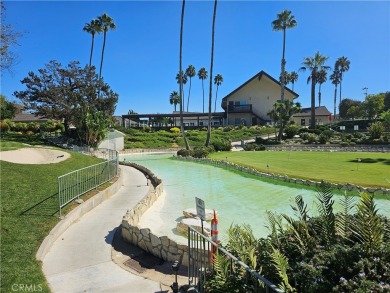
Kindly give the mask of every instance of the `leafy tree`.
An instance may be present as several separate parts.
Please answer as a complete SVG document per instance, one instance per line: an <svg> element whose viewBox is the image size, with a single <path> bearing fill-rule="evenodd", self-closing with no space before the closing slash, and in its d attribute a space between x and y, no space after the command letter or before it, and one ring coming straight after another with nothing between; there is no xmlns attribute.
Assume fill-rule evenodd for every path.
<svg viewBox="0 0 390 293"><path fill-rule="evenodd" d="M87 65L83 68L79 67L79 62L75 61L69 63L67 67L63 68L59 62L53 60L46 64L44 69L39 69L37 74L33 72L29 72L27 76L21 82L26 85L27 89L23 91L18 91L13 94L22 101L26 108L30 110L35 114L43 116L60 121L64 121L65 132L69 134L69 124L74 125L79 135L82 139L88 125L85 119L88 113L103 111L105 120L111 120L119 96L109 88L111 87L96 75L95 68Z"/></svg>
<svg viewBox="0 0 390 293"><path fill-rule="evenodd" d="M326 70L330 69L330 67L324 65L326 61L327 61L329 57L323 56L317 51L314 57L306 57L304 58L303 67L301 67L301 70L305 71L307 69L311 71L310 75L307 80L308 84L311 80L311 119L310 128L315 129L316 125L315 120L315 86L317 82L318 75L318 71L323 70L321 69Z"/></svg>
<svg viewBox="0 0 390 293"><path fill-rule="evenodd" d="M348 71L350 68L350 62L347 57L342 56L336 60L335 67L340 73L340 97L339 101L341 104L342 98L342 87L343 73Z"/></svg>
<svg viewBox="0 0 390 293"><path fill-rule="evenodd" d="M102 14L102 15L98 17L98 21L103 32L104 36L103 44L102 49L101 60L99 74L99 78L101 78L102 74L102 70L104 54L105 47L106 41L106 36L108 31L111 30L115 30L116 28L116 26L113 19L105 13Z"/></svg>
<svg viewBox="0 0 390 293"><path fill-rule="evenodd" d="M381 117L381 119L384 121L382 122L385 128L389 131L390 131L390 109L384 112L382 112Z"/></svg>
<svg viewBox="0 0 390 293"><path fill-rule="evenodd" d="M12 25L6 24L5 20L6 16L6 10L4 5L4 1L1 1L1 8L0 10L1 14L0 37L1 41L0 42L0 56L1 60L0 65L1 73L3 73L3 70L7 70L11 73L11 69L14 65L17 59L17 56L15 52L10 49L16 45L18 40L24 33L14 31Z"/></svg>
<svg viewBox="0 0 390 293"><path fill-rule="evenodd" d="M202 84L203 100L203 114L204 112L204 80L207 79L208 75L208 74L207 70L203 67L198 71L198 78L202 80Z"/></svg>
<svg viewBox="0 0 390 293"><path fill-rule="evenodd" d="M107 120L103 111L87 111L85 118L85 123L86 127L82 130L84 130L83 136L84 134L84 140L87 145L92 146L97 146L98 142L104 139L106 133L109 125L109 120Z"/></svg>
<svg viewBox="0 0 390 293"><path fill-rule="evenodd" d="M363 109L362 105L352 105L347 111L347 116L354 120L355 119L363 117L364 113L364 109Z"/></svg>
<svg viewBox="0 0 390 293"><path fill-rule="evenodd" d="M333 112L334 117L336 116L336 112L337 96L337 87L340 82L340 71L335 68L333 72L330 76L330 79L335 86L334 97L334 114Z"/></svg>
<svg viewBox="0 0 390 293"><path fill-rule="evenodd" d="M327 81L327 71L323 69L322 69L318 71L317 81L319 85L318 98L319 106L321 106L321 85Z"/></svg>
<svg viewBox="0 0 390 293"><path fill-rule="evenodd" d="M217 74L214 79L214 85L215 83L217 87L216 92L215 103L214 112L216 112L216 106L218 91L219 86L222 84L223 80L223 76L221 74Z"/></svg>
<svg viewBox="0 0 390 293"><path fill-rule="evenodd" d="M362 108L361 107L362 103L363 102L355 100L347 98L346 98L342 100L339 106L339 114L340 118L345 119L352 118L352 116L348 115L348 113L349 109L353 106Z"/></svg>
<svg viewBox="0 0 390 293"><path fill-rule="evenodd" d="M180 90L179 89L180 94L179 95L181 99L180 106L180 121L181 131L186 148L186 151L190 149L186 136L184 128L183 115L184 100L183 83L183 77L186 75L183 73L182 66L182 54L183 34L184 17L185 7L185 0L183 0L182 3L181 19L180 34L180 39L179 60L179 72L177 76L178 81Z"/></svg>
<svg viewBox="0 0 390 293"><path fill-rule="evenodd" d="M83 31L87 32L87 33L91 34L92 38L91 50L90 55L89 66L93 65L92 64L92 60L94 45L94 39L96 34L100 34L103 30L102 29L101 22L95 19L94 19L89 22L91 23L86 23L84 27L83 26Z"/></svg>
<svg viewBox="0 0 390 293"><path fill-rule="evenodd" d="M295 103L291 101L287 100L283 100L285 101L277 102L275 103L273 109L267 115L271 116L275 124L275 126L279 128L279 133L278 138L279 142L282 138L284 130L289 123L292 115L301 111L301 107L300 103Z"/></svg>
<svg viewBox="0 0 390 293"><path fill-rule="evenodd" d="M179 95L177 91L173 91L170 95L170 104L173 105L174 105L174 111L176 111L176 108L177 104L180 104L180 100L181 100Z"/></svg>
<svg viewBox="0 0 390 293"><path fill-rule="evenodd" d="M390 92L387 92L383 95L385 95L384 100L384 111L390 110Z"/></svg>
<svg viewBox="0 0 390 293"><path fill-rule="evenodd" d="M365 117L370 120L374 120L378 118L384 108L384 94L378 94L376 95L370 95L366 96L365 100L363 103L364 110L365 114Z"/></svg>
<svg viewBox="0 0 390 293"><path fill-rule="evenodd" d="M187 113L189 110L189 104L191 88L192 80L192 76L193 78L196 74L196 71L194 66L190 64L186 70L185 74L190 80L189 91L187 101Z"/></svg>
<svg viewBox="0 0 390 293"><path fill-rule="evenodd" d="M283 31L283 49L282 53L281 70L281 99L283 102L284 98L284 93L285 79L284 81L285 73L285 67L286 63L285 58L286 36L286 29L288 29L296 27L297 23L294 16L290 13L292 12L288 10L283 10L281 13L277 14L277 19L272 22L272 26L274 31Z"/></svg>
<svg viewBox="0 0 390 293"><path fill-rule="evenodd" d="M206 141L205 145L207 148L210 144L211 134L211 126L212 96L212 90L213 72L214 52L214 44L215 24L217 8L217 0L215 0L214 3L213 19L212 26L212 32L211 53L210 73L209 94L209 99L208 120L208 125Z"/></svg>
<svg viewBox="0 0 390 293"><path fill-rule="evenodd" d="M16 113L17 113L17 109L15 106L15 104L7 100L7 99L4 95L0 94L0 120L8 119L12 119L14 118Z"/></svg>

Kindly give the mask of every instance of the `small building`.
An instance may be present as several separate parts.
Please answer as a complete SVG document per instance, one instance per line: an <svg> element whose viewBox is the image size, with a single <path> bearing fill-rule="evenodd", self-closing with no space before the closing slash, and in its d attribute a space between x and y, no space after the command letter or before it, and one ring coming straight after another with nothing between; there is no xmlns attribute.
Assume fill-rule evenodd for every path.
<svg viewBox="0 0 390 293"><path fill-rule="evenodd" d="M98 146L98 148L103 148L110 149L118 151L120 151L124 149L124 140L125 134L121 132L114 129L110 129L106 135L105 139L100 142Z"/></svg>
<svg viewBox="0 0 390 293"><path fill-rule="evenodd" d="M15 117L11 120L14 122L20 122L25 123L36 122L40 123L47 122L49 119L45 117L41 116L38 116L34 114L28 113L19 113L15 115Z"/></svg>
<svg viewBox="0 0 390 293"><path fill-rule="evenodd" d="M330 111L324 106L319 106L321 107L315 107L315 113L316 125L324 125L330 123L332 120L332 115ZM310 126L311 120L311 107L307 108L302 108L300 113L297 113L292 116L293 121L299 126Z"/></svg>
<svg viewBox="0 0 390 293"><path fill-rule="evenodd" d="M239 125L243 124L248 126L265 124L273 122L271 118L268 114L272 109L275 103L281 100L281 83L262 70L255 75L222 99L221 106L225 111L225 125ZM293 100L300 96L285 86L284 97L285 100L295 101Z"/></svg>

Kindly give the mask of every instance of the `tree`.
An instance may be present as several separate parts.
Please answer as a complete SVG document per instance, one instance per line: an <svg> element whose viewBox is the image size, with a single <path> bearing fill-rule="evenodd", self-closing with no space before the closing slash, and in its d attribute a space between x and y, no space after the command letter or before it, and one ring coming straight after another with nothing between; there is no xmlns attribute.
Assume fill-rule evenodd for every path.
<svg viewBox="0 0 390 293"><path fill-rule="evenodd" d="M385 94L384 92L384 111L390 110L390 92L386 92Z"/></svg>
<svg viewBox="0 0 390 293"><path fill-rule="evenodd" d="M170 104L173 105L174 105L174 110L176 113L176 108L177 104L180 104L180 100L181 100L179 95L177 91L173 91L170 95Z"/></svg>
<svg viewBox="0 0 390 293"><path fill-rule="evenodd" d="M92 38L92 41L90 55L89 66L93 65L92 64L92 60L94 45L94 39L96 34L100 34L102 31L102 29L101 22L95 19L94 19L89 22L91 23L86 23L83 29L83 31L87 32L87 33L91 34Z"/></svg>
<svg viewBox="0 0 390 293"><path fill-rule="evenodd" d="M340 72L336 67L330 77L330 79L335 86L334 97L334 111L333 116L336 117L336 113L337 95L337 87L340 82Z"/></svg>
<svg viewBox="0 0 390 293"><path fill-rule="evenodd" d="M376 120L383 111L384 107L384 94L379 94L375 95L370 95L366 96L364 103L363 101L363 106L365 114L365 117L371 121L372 120Z"/></svg>
<svg viewBox="0 0 390 293"><path fill-rule="evenodd" d="M311 80L311 115L310 128L315 129L316 125L315 116L315 86L317 82L318 71L322 69L327 70L331 67L323 65L328 59L330 57L323 56L317 51L314 57L306 57L304 58L303 67L301 67L301 70L305 71L307 68L311 72L307 80L308 84Z"/></svg>
<svg viewBox="0 0 390 293"><path fill-rule="evenodd" d="M223 80L223 76L221 74L217 74L214 79L214 84L218 85L217 86L216 92L215 103L214 112L216 112L216 106L218 91L219 86L222 84Z"/></svg>
<svg viewBox="0 0 390 293"><path fill-rule="evenodd" d="M17 113L17 109L14 103L11 102L7 100L7 99L4 95L0 94L0 120L8 119L12 119L14 118L16 113Z"/></svg>
<svg viewBox="0 0 390 293"><path fill-rule="evenodd" d="M321 106L321 85L327 81L327 71L323 69L322 69L318 71L317 80L318 84L319 84L318 98L319 104L317 105Z"/></svg>
<svg viewBox="0 0 390 293"><path fill-rule="evenodd" d="M177 83L182 87L187 83L187 76L181 69L180 71L176 76ZM183 89L182 96L180 94L180 97L182 97L181 101L181 103L183 107L183 112L185 107L184 87Z"/></svg>
<svg viewBox="0 0 390 293"><path fill-rule="evenodd" d="M211 110L212 104L212 90L213 72L214 52L214 45L215 25L217 6L217 0L215 0L214 3L213 21L212 24L212 33L211 52L210 73L209 94L209 99L208 120L208 125L206 141L205 146L208 147L210 143L211 135L211 114L212 108Z"/></svg>
<svg viewBox="0 0 390 293"><path fill-rule="evenodd" d="M116 28L116 26L113 19L105 13L103 13L102 16L100 16L98 17L98 21L104 34L104 37L102 49L101 60L99 74L99 78L101 78L102 74L102 70L104 54L105 47L106 41L106 36L108 31L111 30L115 30Z"/></svg>
<svg viewBox="0 0 390 293"><path fill-rule="evenodd" d="M203 100L203 114L204 112L204 79L207 79L208 75L208 74L207 70L203 67L198 71L198 78L202 80L202 84Z"/></svg>
<svg viewBox="0 0 390 293"><path fill-rule="evenodd" d="M338 58L335 64L335 68L337 68L340 73L340 96L339 101L341 104L342 96L342 87L343 73L349 70L350 66L350 62L347 57L341 56L343 57Z"/></svg>
<svg viewBox="0 0 390 293"><path fill-rule="evenodd" d="M294 85L297 80L298 80L299 76L297 72L293 71L289 74L289 79L292 84L292 91L294 91Z"/></svg>
<svg viewBox="0 0 390 293"><path fill-rule="evenodd" d="M0 65L1 73L3 73L3 70L7 70L11 73L11 69L15 64L17 60L17 56L15 52L10 49L16 45L18 40L24 33L14 31L12 25L6 24L5 20L6 16L6 10L4 5L4 1L1 1L1 15L0 36L1 39L0 44L0 55L1 61Z"/></svg>
<svg viewBox="0 0 390 293"><path fill-rule="evenodd" d="M101 111L104 115L105 121L111 121L119 95L112 91L109 85L96 75L95 68L87 65L83 68L79 67L79 62L74 61L69 63L64 69L59 62L53 60L46 64L44 69L38 69L38 74L31 72L21 82L26 85L27 89L23 91L18 91L13 94L21 100L26 108L30 110L35 114L59 121L64 120L65 132L69 134L69 125L74 125L79 136L82 141L86 142L84 134L88 132L88 125L86 120L87 114ZM102 121L100 116L98 121Z"/></svg>
<svg viewBox="0 0 390 293"><path fill-rule="evenodd" d="M339 106L339 114L340 118L344 119L348 119L353 117L349 115L348 112L351 108L352 107L360 107L358 108L362 109L362 102L360 101L355 100L347 98L343 99ZM357 113L352 113L355 114Z"/></svg>
<svg viewBox="0 0 390 293"><path fill-rule="evenodd" d="M285 101L276 102L273 108L270 112L266 113L272 118L275 124L276 125L274 126L279 128L279 134L278 138L279 142L281 140L283 135L283 131L289 123L293 114L298 113L301 111L301 107L300 103L295 103L291 101L287 100L283 100Z"/></svg>
<svg viewBox="0 0 390 293"><path fill-rule="evenodd" d="M384 121L382 121L384 127L389 131L390 131L390 110L388 110L384 112L383 111L380 118Z"/></svg>
<svg viewBox="0 0 390 293"><path fill-rule="evenodd" d="M183 0L182 3L181 19L180 34L180 38L179 59L179 72L177 76L179 84L179 95L181 99L180 108L180 123L181 131L186 148L186 150L189 150L190 148L187 140L186 135L184 128L183 113L184 102L183 81L183 77L185 76L182 69L182 54L183 34L184 17L185 7L185 0Z"/></svg>
<svg viewBox="0 0 390 293"><path fill-rule="evenodd" d="M362 106L361 105L357 106L353 105L347 111L347 116L351 118L352 120L363 117L364 115L364 110Z"/></svg>
<svg viewBox="0 0 390 293"><path fill-rule="evenodd" d="M196 71L194 66L193 65L189 65L187 69L186 70L185 74L188 78L189 76L190 81L189 90L187 101L187 113L189 110L189 102L190 98L191 86L192 76L193 78L196 74Z"/></svg>
<svg viewBox="0 0 390 293"><path fill-rule="evenodd" d="M282 53L281 70L281 99L283 102L284 98L284 93L285 79L284 81L285 73L284 75L286 62L285 59L286 35L286 29L288 29L296 27L297 23L294 16L292 14L291 16L291 11L287 10L283 10L281 13L277 14L277 19L272 22L273 30L276 31L283 31L283 49Z"/></svg>

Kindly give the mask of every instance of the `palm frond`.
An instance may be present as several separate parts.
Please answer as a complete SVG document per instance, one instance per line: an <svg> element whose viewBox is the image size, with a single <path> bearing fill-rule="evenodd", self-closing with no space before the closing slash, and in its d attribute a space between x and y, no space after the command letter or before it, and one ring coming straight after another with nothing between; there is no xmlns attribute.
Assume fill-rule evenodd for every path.
<svg viewBox="0 0 390 293"><path fill-rule="evenodd" d="M322 236L320 237L325 240L326 245L330 244L334 241L335 237L335 216L333 210L334 199L332 201L333 195L330 184L326 183L322 181L318 188L318 193L317 191L316 197L319 202L317 205L320 220L316 226L317 234Z"/></svg>
<svg viewBox="0 0 390 293"><path fill-rule="evenodd" d="M284 291L287 292L295 292L294 288L290 285L288 278L287 271L289 268L288 259L278 250L274 248L272 248L272 255L271 253L273 264L278 274L281 279L281 283L277 285Z"/></svg>
<svg viewBox="0 0 390 293"><path fill-rule="evenodd" d="M343 197L340 201L340 204L342 208L342 211L337 215L336 220L336 232L342 237L346 239L347 239L350 234L351 230L351 222L350 224L351 219L352 211L354 204L354 199L352 195L350 195L346 192L345 192Z"/></svg>
<svg viewBox="0 0 390 293"><path fill-rule="evenodd" d="M295 201L296 207L295 206L291 206L294 211L295 211L295 215L302 221L307 222L308 218L308 215L307 206L304 201L301 195L299 195L295 197Z"/></svg>

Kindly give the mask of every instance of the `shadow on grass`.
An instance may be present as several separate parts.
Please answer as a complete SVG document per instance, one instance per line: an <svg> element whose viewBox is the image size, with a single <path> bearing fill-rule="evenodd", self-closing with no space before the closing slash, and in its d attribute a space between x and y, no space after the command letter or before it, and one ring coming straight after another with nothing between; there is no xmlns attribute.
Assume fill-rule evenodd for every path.
<svg viewBox="0 0 390 293"><path fill-rule="evenodd" d="M369 163L367 164L376 163L382 163L388 165L390 165L390 159L382 158L374 158L376 159L370 158L357 158L352 160L351 160L348 162L357 163Z"/></svg>
<svg viewBox="0 0 390 293"><path fill-rule="evenodd" d="M42 200L30 207L20 213L20 215L29 215L47 217L53 217L54 215L59 214L58 193L55 193Z"/></svg>

